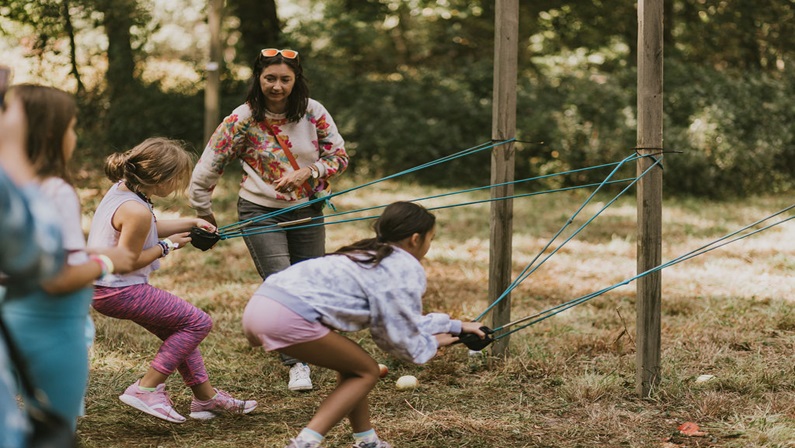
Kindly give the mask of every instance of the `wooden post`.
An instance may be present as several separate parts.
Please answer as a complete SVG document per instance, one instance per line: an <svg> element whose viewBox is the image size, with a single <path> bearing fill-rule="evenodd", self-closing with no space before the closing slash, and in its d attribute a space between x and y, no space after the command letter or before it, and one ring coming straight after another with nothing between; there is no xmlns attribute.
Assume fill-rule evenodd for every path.
<svg viewBox="0 0 795 448"><path fill-rule="evenodd" d="M495 27L495 51L493 93L493 112L492 141L501 141L514 138L516 133L516 96L518 53L518 23L519 11L518 0L496 0ZM512 229L513 207L512 200L492 201L490 216L490 252L489 298L492 303L505 291L512 281ZM491 184L510 182L514 180L514 144L511 143L499 146L492 150L491 170ZM509 322L511 305L510 296L505 296L492 312L492 327L497 327ZM492 350L495 355L503 356L507 353L509 336L493 344ZM492 197L504 197L513 195L513 185L492 188Z"/></svg>
<svg viewBox="0 0 795 448"><path fill-rule="evenodd" d="M224 0L209 0L208 7L208 24L210 31L210 49L209 60L206 66L205 105L204 130L204 142L208 141L220 121L220 75L222 62L221 57L222 47L220 34Z"/></svg>
<svg viewBox="0 0 795 448"><path fill-rule="evenodd" d="M653 157L661 159L663 121L663 0L638 0L638 71L637 114L638 118L637 141L641 154L659 154ZM636 306L636 339L637 343L636 366L636 391L641 398L648 397L660 380L661 312L661 271L638 278ZM659 266L661 262L662 220L662 185L663 171L661 166L657 166L637 183L637 218L638 222L637 255L637 272L644 272ZM641 174L655 161L645 157L637 161L637 173Z"/></svg>

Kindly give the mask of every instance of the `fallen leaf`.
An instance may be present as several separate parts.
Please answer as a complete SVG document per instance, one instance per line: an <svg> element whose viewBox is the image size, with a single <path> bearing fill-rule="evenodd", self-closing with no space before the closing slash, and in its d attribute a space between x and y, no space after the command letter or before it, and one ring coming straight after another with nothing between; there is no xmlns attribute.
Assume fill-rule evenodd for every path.
<svg viewBox="0 0 795 448"><path fill-rule="evenodd" d="M714 375L704 374L696 378L695 382L698 383L702 383L710 381L714 379L715 377Z"/></svg>
<svg viewBox="0 0 795 448"><path fill-rule="evenodd" d="M693 437L699 437L706 436L705 432L700 431L699 425L693 422L685 422L678 427L679 432L684 436Z"/></svg>

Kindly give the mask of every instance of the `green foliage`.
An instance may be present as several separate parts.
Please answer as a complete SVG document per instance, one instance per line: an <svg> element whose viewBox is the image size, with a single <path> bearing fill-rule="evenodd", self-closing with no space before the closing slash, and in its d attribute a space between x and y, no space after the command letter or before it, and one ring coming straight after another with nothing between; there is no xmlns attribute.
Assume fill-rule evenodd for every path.
<svg viewBox="0 0 795 448"><path fill-rule="evenodd" d="M673 19L668 22L677 44L670 49L689 62L710 65L724 69L782 71L782 65L786 61L792 61L792 50L795 46L795 10L791 0L759 0L752 2L740 0L726 0L719 2L709 2L694 0L674 1L671 13Z"/></svg>
<svg viewBox="0 0 795 448"><path fill-rule="evenodd" d="M11 1L3 2L2 9L2 15L14 21L23 23L36 24L38 32L35 38L34 48L39 51L52 51L57 37L64 34L62 19L62 7L60 1L52 0L42 0L37 2L17 1Z"/></svg>
<svg viewBox="0 0 795 448"><path fill-rule="evenodd" d="M130 86L133 93L115 107L110 108L105 97L101 95L94 96L88 95L80 97L80 146L86 149L82 157L102 159L110 153L129 149L149 137L160 136L181 140L190 148L197 152L201 152L206 142L202 141L204 121L203 91L186 93L177 91L166 91L156 84ZM223 108L230 111L242 101L241 83L228 83L223 86L226 93Z"/></svg>
<svg viewBox="0 0 795 448"><path fill-rule="evenodd" d="M795 163L795 134L791 125L795 117L790 99L795 92L795 76L790 72L777 79L761 71L750 71L733 76L698 64L673 62L666 65L667 75L665 103L666 116L665 148L684 152L667 157L666 179L676 192L705 196L742 196L754 193L779 192L792 188Z"/></svg>
<svg viewBox="0 0 795 448"><path fill-rule="evenodd" d="M352 170L372 177L392 174L491 140L493 50L495 3L491 0L300 0L301 13L288 18L276 17L270 0L256 13L245 14L256 2L237 0L229 5L224 25L228 67L223 74L222 115L232 110L242 100L246 73L232 61L250 61L249 50L265 39L300 50L312 88L312 96L327 106L341 130L352 155ZM795 136L791 124L795 113L789 103L795 89L795 77L789 69L795 53L795 12L790 1L778 0L705 2L700 0L674 0L665 3L664 147L683 153L665 155L666 193L718 197L782 191L792 187L795 170ZM516 178L523 178L615 162L630 154L636 142L636 85L637 5L602 1L541 0L520 3L517 108L517 138L528 143L516 144ZM153 134L184 139L197 148L203 147L203 93L197 81L158 82L157 76L180 76L167 69L146 72L147 66L179 61L180 70L197 74L207 60L199 47L203 2L188 0L181 5L192 12L171 23L155 11L160 0L72 0L66 9L55 1L31 2L8 0L1 9L5 19L35 26L29 57L46 58L48 53L66 53L63 11L69 9L78 39L86 27L103 28L108 37L108 67L104 82L85 83L90 91L81 94L82 142L98 156L110 150L124 149ZM417 172L410 178L425 183L466 186L483 185L489 181L489 152L447 163L444 168ZM172 48L149 41L161 28L178 23L192 37L191 44ZM601 181L606 172L589 171L548 181L540 187L560 187ZM240 33L280 23L285 29Z"/></svg>
<svg viewBox="0 0 795 448"><path fill-rule="evenodd" d="M489 140L491 131L490 105L481 98L477 98L465 84L437 73L425 73L412 77L398 77L354 85L335 84L326 102L348 143L347 148L351 153L353 170L379 176L391 174L446 156ZM489 176L489 153L485 151L477 155L466 157L444 165L444 170L417 171L409 178L440 184L467 184L488 182Z"/></svg>

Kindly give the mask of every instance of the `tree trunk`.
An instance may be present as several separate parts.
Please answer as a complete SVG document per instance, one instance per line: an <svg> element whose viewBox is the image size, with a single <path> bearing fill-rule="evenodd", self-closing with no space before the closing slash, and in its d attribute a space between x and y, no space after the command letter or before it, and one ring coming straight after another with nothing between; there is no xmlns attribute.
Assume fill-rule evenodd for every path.
<svg viewBox="0 0 795 448"><path fill-rule="evenodd" d="M132 89L135 84L135 79L134 75L135 65L131 43L130 29L132 24L132 18L136 8L136 0L114 0L116 1L100 2L99 6L104 14L104 24L108 40L108 69L106 78L108 92L110 96L111 104L117 99L122 97L126 91Z"/></svg>
<svg viewBox="0 0 795 448"><path fill-rule="evenodd" d="M237 57L238 62L250 65L262 48L281 48L281 25L277 13L275 0L228 0L227 4L229 12L238 17L240 22L238 29L241 35Z"/></svg>
<svg viewBox="0 0 795 448"><path fill-rule="evenodd" d="M76 50L75 35L70 13L70 4L69 0L63 0L62 6L65 30L67 33L69 41L70 51L71 73L75 78L77 85L77 93L79 94L85 91L85 88L82 82L78 69L76 57Z"/></svg>

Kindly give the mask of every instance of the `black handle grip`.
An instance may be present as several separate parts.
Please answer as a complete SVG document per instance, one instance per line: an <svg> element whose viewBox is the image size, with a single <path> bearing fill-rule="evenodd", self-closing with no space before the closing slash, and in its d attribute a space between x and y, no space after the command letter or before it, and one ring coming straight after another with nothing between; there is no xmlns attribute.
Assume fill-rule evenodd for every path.
<svg viewBox="0 0 795 448"><path fill-rule="evenodd" d="M475 333L462 333L459 337L458 341L454 342L454 344L458 343L462 343L467 346L470 350L481 351L493 342L495 341L490 335L494 333L492 329L486 326L481 326L480 330L486 333L486 337L482 339Z"/></svg>
<svg viewBox="0 0 795 448"><path fill-rule="evenodd" d="M191 228L190 236L191 238L191 244L202 251L206 251L215 245L221 238L219 234L215 232L210 232L204 229L195 226Z"/></svg>

